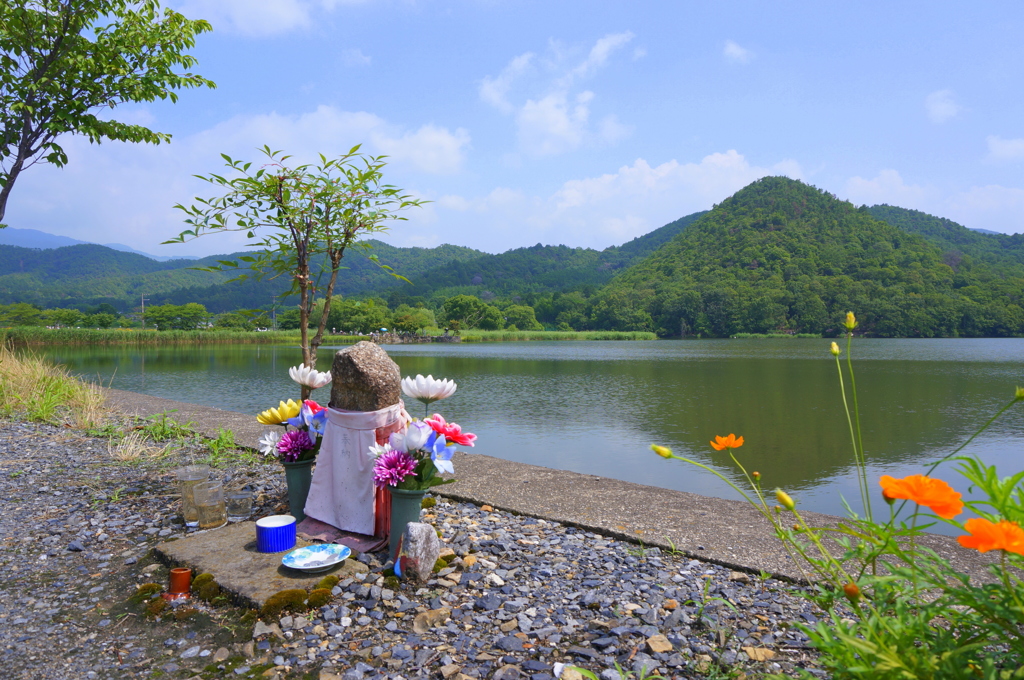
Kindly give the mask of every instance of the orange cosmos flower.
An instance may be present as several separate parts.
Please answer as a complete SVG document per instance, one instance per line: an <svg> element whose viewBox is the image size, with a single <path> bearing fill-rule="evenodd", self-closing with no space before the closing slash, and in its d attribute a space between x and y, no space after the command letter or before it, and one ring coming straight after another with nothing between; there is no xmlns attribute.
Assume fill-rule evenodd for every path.
<svg viewBox="0 0 1024 680"><path fill-rule="evenodd" d="M937 515L945 519L951 519L962 512L961 494L954 491L949 484L941 480L932 478L922 475L910 475L899 480L887 475L883 475L880 480L884 496L888 499L906 499L929 508Z"/></svg>
<svg viewBox="0 0 1024 680"><path fill-rule="evenodd" d="M958 541L964 548L973 548L983 553L993 550L1002 550L1024 555L1024 529L1015 523L1005 520L994 523L989 520L981 518L973 518L965 521L964 528L971 536L959 536Z"/></svg>
<svg viewBox="0 0 1024 680"><path fill-rule="evenodd" d="M727 437L720 436L716 436L714 441L711 441L710 444L714 449L720 451L727 448L734 449L743 445L744 441L743 436L737 437L731 433Z"/></svg>

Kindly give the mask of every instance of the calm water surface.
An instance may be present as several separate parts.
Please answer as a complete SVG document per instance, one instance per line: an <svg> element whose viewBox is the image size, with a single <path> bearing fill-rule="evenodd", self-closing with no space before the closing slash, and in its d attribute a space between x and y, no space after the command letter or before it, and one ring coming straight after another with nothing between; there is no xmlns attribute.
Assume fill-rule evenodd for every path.
<svg viewBox="0 0 1024 680"><path fill-rule="evenodd" d="M544 342L385 346L405 375L426 374L457 380L458 393L432 408L480 436L476 452L522 462L726 498L739 497L725 484L700 468L658 458L648 448L658 442L719 470L739 485L742 481L726 453L715 453L707 444L714 435L734 432L747 440L736 453L749 470L760 470L765 489L785 488L803 508L843 515L843 497L859 508L857 484L835 366L826 340L779 339L775 340L699 340L644 342ZM880 474L908 475L951 452L1011 397L1016 385L1024 385L1024 339L862 340L853 345L862 413L862 426L872 485ZM254 414L298 393L286 370L301 361L298 347L244 346L151 349L95 348L50 349L47 354L79 374L116 388ZM1019 405L966 450L998 465L1004 475L1024 468L1024 415ZM328 370L336 346L321 348L320 370ZM943 475L962 490L965 486L948 468ZM329 386L313 393L323 403L329 399ZM422 415L422 404L407 403L411 414Z"/></svg>

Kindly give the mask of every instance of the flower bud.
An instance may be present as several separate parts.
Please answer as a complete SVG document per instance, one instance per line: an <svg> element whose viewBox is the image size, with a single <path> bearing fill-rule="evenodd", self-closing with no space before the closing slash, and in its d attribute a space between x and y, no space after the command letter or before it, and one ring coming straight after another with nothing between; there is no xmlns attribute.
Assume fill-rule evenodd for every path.
<svg viewBox="0 0 1024 680"><path fill-rule="evenodd" d="M672 457L672 452L670 448L653 444L652 443L651 448L657 455L667 459Z"/></svg>
<svg viewBox="0 0 1024 680"><path fill-rule="evenodd" d="M854 313L851 311L846 313L845 326L848 331L854 330L858 326Z"/></svg>
<svg viewBox="0 0 1024 680"><path fill-rule="evenodd" d="M754 480L760 480L761 474L759 471L752 471L752 476Z"/></svg>
<svg viewBox="0 0 1024 680"><path fill-rule="evenodd" d="M792 511L795 509L795 501L786 493L780 489L776 489L776 498L780 505L787 510Z"/></svg>
<svg viewBox="0 0 1024 680"><path fill-rule="evenodd" d="M1017 387L1015 393L1015 401L1018 401L1024 399L1024 388L1020 387Z"/></svg>
<svg viewBox="0 0 1024 680"><path fill-rule="evenodd" d="M882 493L884 501L890 506L894 503L896 499L890 496L883 489L883 493Z"/></svg>
<svg viewBox="0 0 1024 680"><path fill-rule="evenodd" d="M831 344L830 351L832 355L837 357L840 355L841 351L837 343L833 341Z"/></svg>
<svg viewBox="0 0 1024 680"><path fill-rule="evenodd" d="M858 602L861 596L861 592L856 583L850 582L843 586L843 590L846 597L852 604Z"/></svg>
<svg viewBox="0 0 1024 680"><path fill-rule="evenodd" d="M798 533L802 531L802 527L798 524L793 524L792 529L793 531Z"/></svg>

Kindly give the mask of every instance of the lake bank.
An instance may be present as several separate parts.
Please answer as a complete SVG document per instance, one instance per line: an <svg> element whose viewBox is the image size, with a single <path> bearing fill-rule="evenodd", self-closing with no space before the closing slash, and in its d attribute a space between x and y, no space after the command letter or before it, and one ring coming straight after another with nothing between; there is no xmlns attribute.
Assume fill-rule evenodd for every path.
<svg viewBox="0 0 1024 680"><path fill-rule="evenodd" d="M505 460L480 454L458 453L454 459L457 482L433 489L437 495L574 526L607 536L665 550L681 552L689 557L756 574L762 570L799 583L805 579L774 536L768 522L747 503L642 485L604 477L559 470ZM214 438L219 428L231 429L240 445L255 449L260 435L266 428L250 415L119 390L104 389L110 406L125 413L142 417L165 413L180 423L193 422L197 430ZM993 558L961 548L952 537L933 535L922 540L931 548L948 557L954 568L977 578L982 577ZM840 517L814 513L803 513L809 525L834 527ZM674 465L651 453L652 465Z"/></svg>
<svg viewBox="0 0 1024 680"><path fill-rule="evenodd" d="M49 328L32 326L0 329L0 344L9 343L16 347L37 347L69 345L141 346L212 345L235 344L264 345L299 345L300 339L299 331L233 331L229 330L159 331L151 329L111 329ZM474 329L463 332L461 336L463 342L577 341L606 341L625 340L648 341L657 339L656 334L647 332L591 331L570 332L556 331L487 331ZM329 334L324 337L324 345L351 344L364 340L372 340L372 336Z"/></svg>

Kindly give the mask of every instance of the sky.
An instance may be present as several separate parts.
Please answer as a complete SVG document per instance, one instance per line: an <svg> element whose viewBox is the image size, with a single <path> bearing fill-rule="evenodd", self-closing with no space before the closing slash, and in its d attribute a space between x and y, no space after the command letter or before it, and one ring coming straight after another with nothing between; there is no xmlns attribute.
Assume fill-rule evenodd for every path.
<svg viewBox="0 0 1024 680"><path fill-rule="evenodd" d="M166 0L163 5L213 24L191 52L200 61L193 71L217 82L217 89L180 90L178 103L124 103L106 115L173 135L169 145L91 143L79 136L61 138L70 162L62 169L38 164L21 175L12 192L5 223L93 242L123 244L156 255L205 255L238 251L246 242L241 234L216 234L177 245L159 245L188 227L176 206L223 193L193 176L224 172L222 154L259 164L264 144L307 161L340 155L358 143L367 153L389 155L384 180L427 202L379 237L395 246L461 245L495 253L539 243L601 249L620 244L693 212L709 209L762 175L787 175L857 204L887 203L953 219L967 227L1024 233L1024 2L736 2L547 0Z"/></svg>

